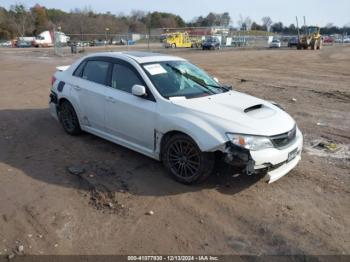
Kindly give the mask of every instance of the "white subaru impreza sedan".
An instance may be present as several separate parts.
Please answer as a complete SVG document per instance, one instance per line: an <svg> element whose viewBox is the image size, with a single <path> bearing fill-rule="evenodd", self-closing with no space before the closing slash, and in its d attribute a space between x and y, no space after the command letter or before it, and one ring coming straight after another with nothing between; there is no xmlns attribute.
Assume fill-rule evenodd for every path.
<svg viewBox="0 0 350 262"><path fill-rule="evenodd" d="M83 130L163 162L165 167L176 180L187 184L203 181L213 171L215 159L220 156L229 164L241 167L242 173L249 175L256 173L264 172L268 182L273 182L285 175L299 163L304 139L293 118L277 105L252 96L235 91L230 87L223 86L217 80L186 60L178 57L147 52L109 52L89 55L80 59L70 66L57 67L57 71L52 78L52 86L49 105L51 113L62 125L65 131L71 135L79 135Z"/></svg>

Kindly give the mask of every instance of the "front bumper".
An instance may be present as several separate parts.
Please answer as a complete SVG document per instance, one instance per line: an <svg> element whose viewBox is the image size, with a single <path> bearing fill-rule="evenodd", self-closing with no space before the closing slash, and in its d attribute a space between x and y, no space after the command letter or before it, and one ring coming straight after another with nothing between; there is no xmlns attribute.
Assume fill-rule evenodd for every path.
<svg viewBox="0 0 350 262"><path fill-rule="evenodd" d="M286 147L282 149L274 148L269 148L264 150L256 151L250 151L251 155L255 162L254 170L259 171L267 171L266 179L270 183L274 182L290 172L298 163L301 159L301 153L303 145L303 137L299 129L297 129L296 136L293 142ZM289 155L294 150L298 151L294 158L288 161Z"/></svg>
<svg viewBox="0 0 350 262"><path fill-rule="evenodd" d="M283 148L270 148L262 150L256 151L250 151L231 144L229 147L229 153L227 154L225 159L228 164L236 165L239 161L240 166L244 166L245 170L248 175L255 173L266 173L265 177L268 183L274 182L281 178L287 174L298 164L301 159L301 153L303 145L303 137L299 129L297 129L296 136L292 143ZM291 152L296 151L296 153L292 159L288 159Z"/></svg>
<svg viewBox="0 0 350 262"><path fill-rule="evenodd" d="M267 172L265 178L268 183L272 183L276 181L287 174L294 168L295 168L301 159L301 156L299 152L298 155L292 160L283 164L277 168L271 170Z"/></svg>

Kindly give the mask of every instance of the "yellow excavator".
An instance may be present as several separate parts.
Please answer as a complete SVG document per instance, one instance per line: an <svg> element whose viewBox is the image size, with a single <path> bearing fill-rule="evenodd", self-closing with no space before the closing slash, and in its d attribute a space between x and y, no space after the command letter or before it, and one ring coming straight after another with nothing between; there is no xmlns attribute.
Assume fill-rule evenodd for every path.
<svg viewBox="0 0 350 262"><path fill-rule="evenodd" d="M317 26L308 26L307 28L305 21L305 16L304 19L304 30L303 34L300 33L298 22L298 17L297 20L298 36L298 40L297 49L299 50L303 49L307 49L310 47L311 50L318 50L322 48L322 37L320 33L320 28Z"/></svg>

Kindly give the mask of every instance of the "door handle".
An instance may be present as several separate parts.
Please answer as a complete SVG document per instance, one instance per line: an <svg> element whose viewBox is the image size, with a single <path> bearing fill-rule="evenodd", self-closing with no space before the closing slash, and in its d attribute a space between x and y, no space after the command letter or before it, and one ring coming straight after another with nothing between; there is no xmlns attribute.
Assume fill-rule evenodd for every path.
<svg viewBox="0 0 350 262"><path fill-rule="evenodd" d="M110 102L114 103L117 101L112 97L108 96L107 98L106 96L106 100Z"/></svg>
<svg viewBox="0 0 350 262"><path fill-rule="evenodd" d="M73 88L77 90L78 91L82 90L80 89L82 88L78 85L73 85Z"/></svg>

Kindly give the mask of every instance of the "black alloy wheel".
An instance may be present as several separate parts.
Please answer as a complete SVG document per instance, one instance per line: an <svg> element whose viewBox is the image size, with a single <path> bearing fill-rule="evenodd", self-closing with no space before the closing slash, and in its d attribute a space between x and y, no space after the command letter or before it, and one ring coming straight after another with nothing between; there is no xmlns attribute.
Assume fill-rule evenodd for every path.
<svg viewBox="0 0 350 262"><path fill-rule="evenodd" d="M199 148L195 142L189 137L183 134L179 134L172 137L167 141L164 149L162 158L165 166L170 172L176 180L186 184L189 184L202 181L210 175L213 169L214 165L214 158L213 154L201 152Z"/></svg>
<svg viewBox="0 0 350 262"><path fill-rule="evenodd" d="M59 118L62 125L64 129L68 134L73 135L78 135L82 132L77 115L72 105L67 101L63 101L60 105L58 109L59 111Z"/></svg>

